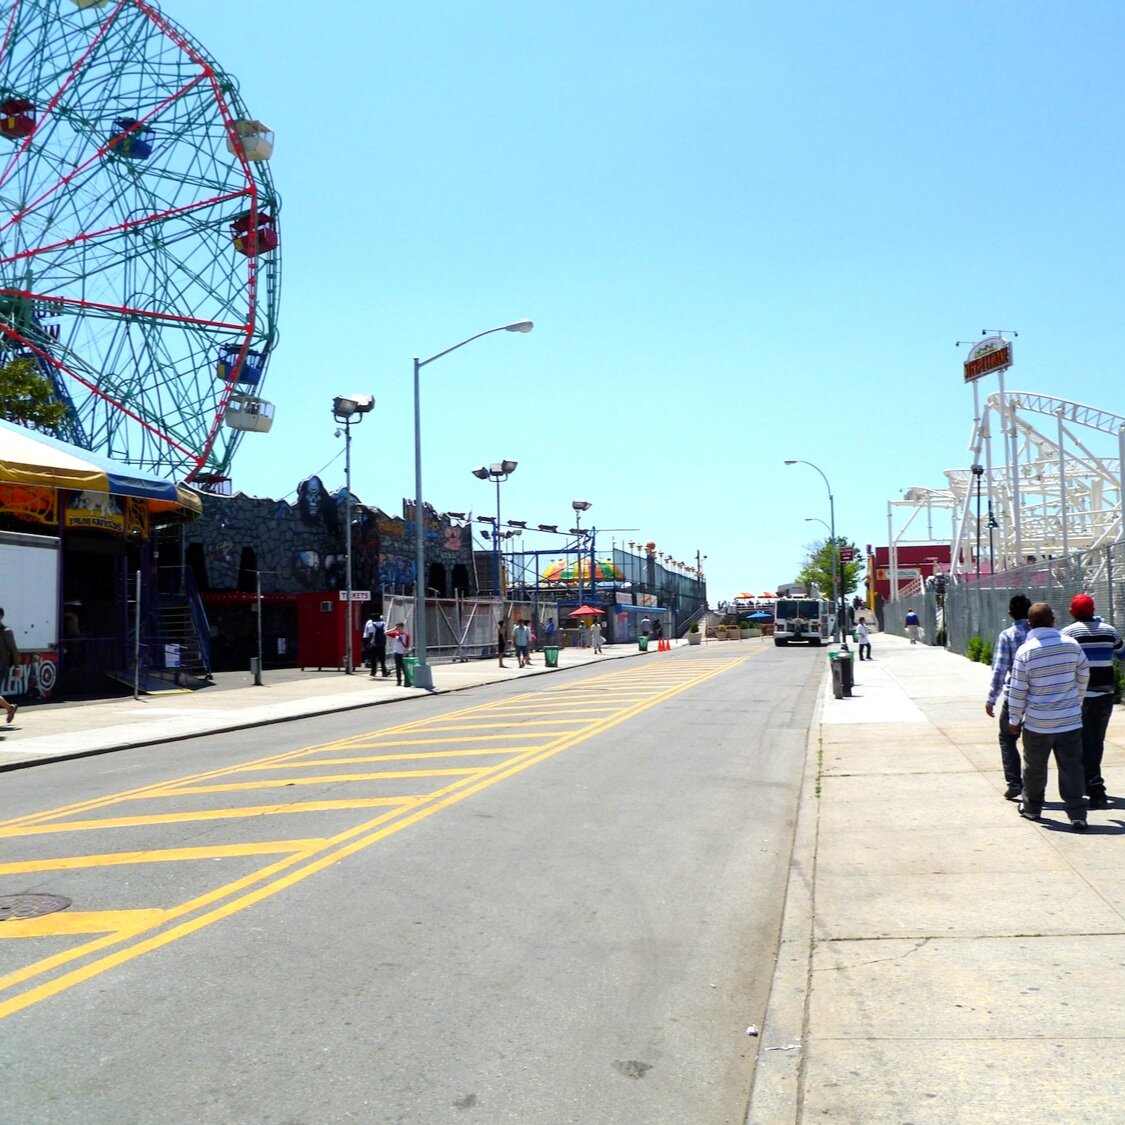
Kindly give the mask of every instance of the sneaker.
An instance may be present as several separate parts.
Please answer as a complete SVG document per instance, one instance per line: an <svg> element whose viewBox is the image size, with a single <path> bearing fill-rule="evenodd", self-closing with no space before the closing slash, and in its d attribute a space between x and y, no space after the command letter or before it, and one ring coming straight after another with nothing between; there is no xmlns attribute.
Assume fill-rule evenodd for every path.
<svg viewBox="0 0 1125 1125"><path fill-rule="evenodd" d="M1088 797L1088 808L1093 810L1106 809L1109 807L1108 797L1104 789L1092 791Z"/></svg>
<svg viewBox="0 0 1125 1125"><path fill-rule="evenodd" d="M1040 821L1040 811L1033 810L1022 801L1018 805L1018 811L1020 816L1031 821Z"/></svg>
<svg viewBox="0 0 1125 1125"><path fill-rule="evenodd" d="M1008 785L1003 796L1006 800L1013 801L1018 800L1022 795L1022 785L1013 783Z"/></svg>
<svg viewBox="0 0 1125 1125"><path fill-rule="evenodd" d="M1086 819L1071 819L1071 827L1074 832L1085 832L1088 826Z"/></svg>

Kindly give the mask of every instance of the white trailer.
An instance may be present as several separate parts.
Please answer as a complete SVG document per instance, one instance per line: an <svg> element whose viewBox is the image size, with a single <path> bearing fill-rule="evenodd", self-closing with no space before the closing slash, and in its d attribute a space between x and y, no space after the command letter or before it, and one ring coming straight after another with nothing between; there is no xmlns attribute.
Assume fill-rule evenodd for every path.
<svg viewBox="0 0 1125 1125"><path fill-rule="evenodd" d="M11 628L22 658L21 666L11 668L4 684L0 685L0 694L24 695L34 688L46 696L54 686L59 638L58 622L60 571L60 541L57 537L0 531L0 606L5 610L4 625Z"/></svg>

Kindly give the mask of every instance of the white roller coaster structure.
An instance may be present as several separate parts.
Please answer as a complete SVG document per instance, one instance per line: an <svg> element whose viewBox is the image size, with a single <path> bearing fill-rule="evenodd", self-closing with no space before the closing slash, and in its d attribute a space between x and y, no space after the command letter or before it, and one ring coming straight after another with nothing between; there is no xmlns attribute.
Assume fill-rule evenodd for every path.
<svg viewBox="0 0 1125 1125"><path fill-rule="evenodd" d="M934 509L950 512L952 573L980 573L982 552L990 573L1107 544L1122 539L1122 466L1125 462L1125 417L1077 403L1034 392L1002 391L989 397L975 421L969 448L973 459L970 467L946 470L947 488L907 488L902 499L888 502L888 526L892 572L897 572L897 549L911 525L923 512L927 518L927 537L912 542L939 542L944 536L933 534ZM897 536L893 528L893 511L897 506L913 510ZM1107 444L1104 435L1110 435L1117 445L1117 457L1099 455L1092 447ZM993 443L993 422L998 423L999 457ZM1050 434L1040 428L1045 417L1054 419Z"/></svg>

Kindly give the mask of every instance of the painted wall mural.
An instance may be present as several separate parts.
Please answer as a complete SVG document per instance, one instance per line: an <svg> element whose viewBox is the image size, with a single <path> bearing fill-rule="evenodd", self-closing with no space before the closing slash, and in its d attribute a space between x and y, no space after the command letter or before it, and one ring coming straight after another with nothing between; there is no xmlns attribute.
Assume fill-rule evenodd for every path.
<svg viewBox="0 0 1125 1125"><path fill-rule="evenodd" d="M201 589L208 591L254 590L257 570L261 572L262 593L281 593L346 588L346 494L343 488L331 494L316 475L298 484L295 504L278 499L204 494L202 518L184 529L186 556ZM404 593L413 587L415 572L413 502L404 504L404 516L398 517L366 505L352 493L352 587L387 593ZM469 527L459 527L427 506L424 527L430 584L445 578L444 596L453 596L454 567L461 583L472 572L471 533Z"/></svg>

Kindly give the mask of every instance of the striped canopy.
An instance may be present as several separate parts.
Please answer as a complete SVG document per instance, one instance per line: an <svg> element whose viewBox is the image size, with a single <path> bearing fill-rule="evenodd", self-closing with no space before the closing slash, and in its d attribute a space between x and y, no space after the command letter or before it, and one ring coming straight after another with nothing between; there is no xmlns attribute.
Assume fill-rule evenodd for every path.
<svg viewBox="0 0 1125 1125"><path fill-rule="evenodd" d="M202 514L202 501L194 490L9 422L0 419L0 483L104 493L142 498L151 512L166 511L179 508L196 515Z"/></svg>

